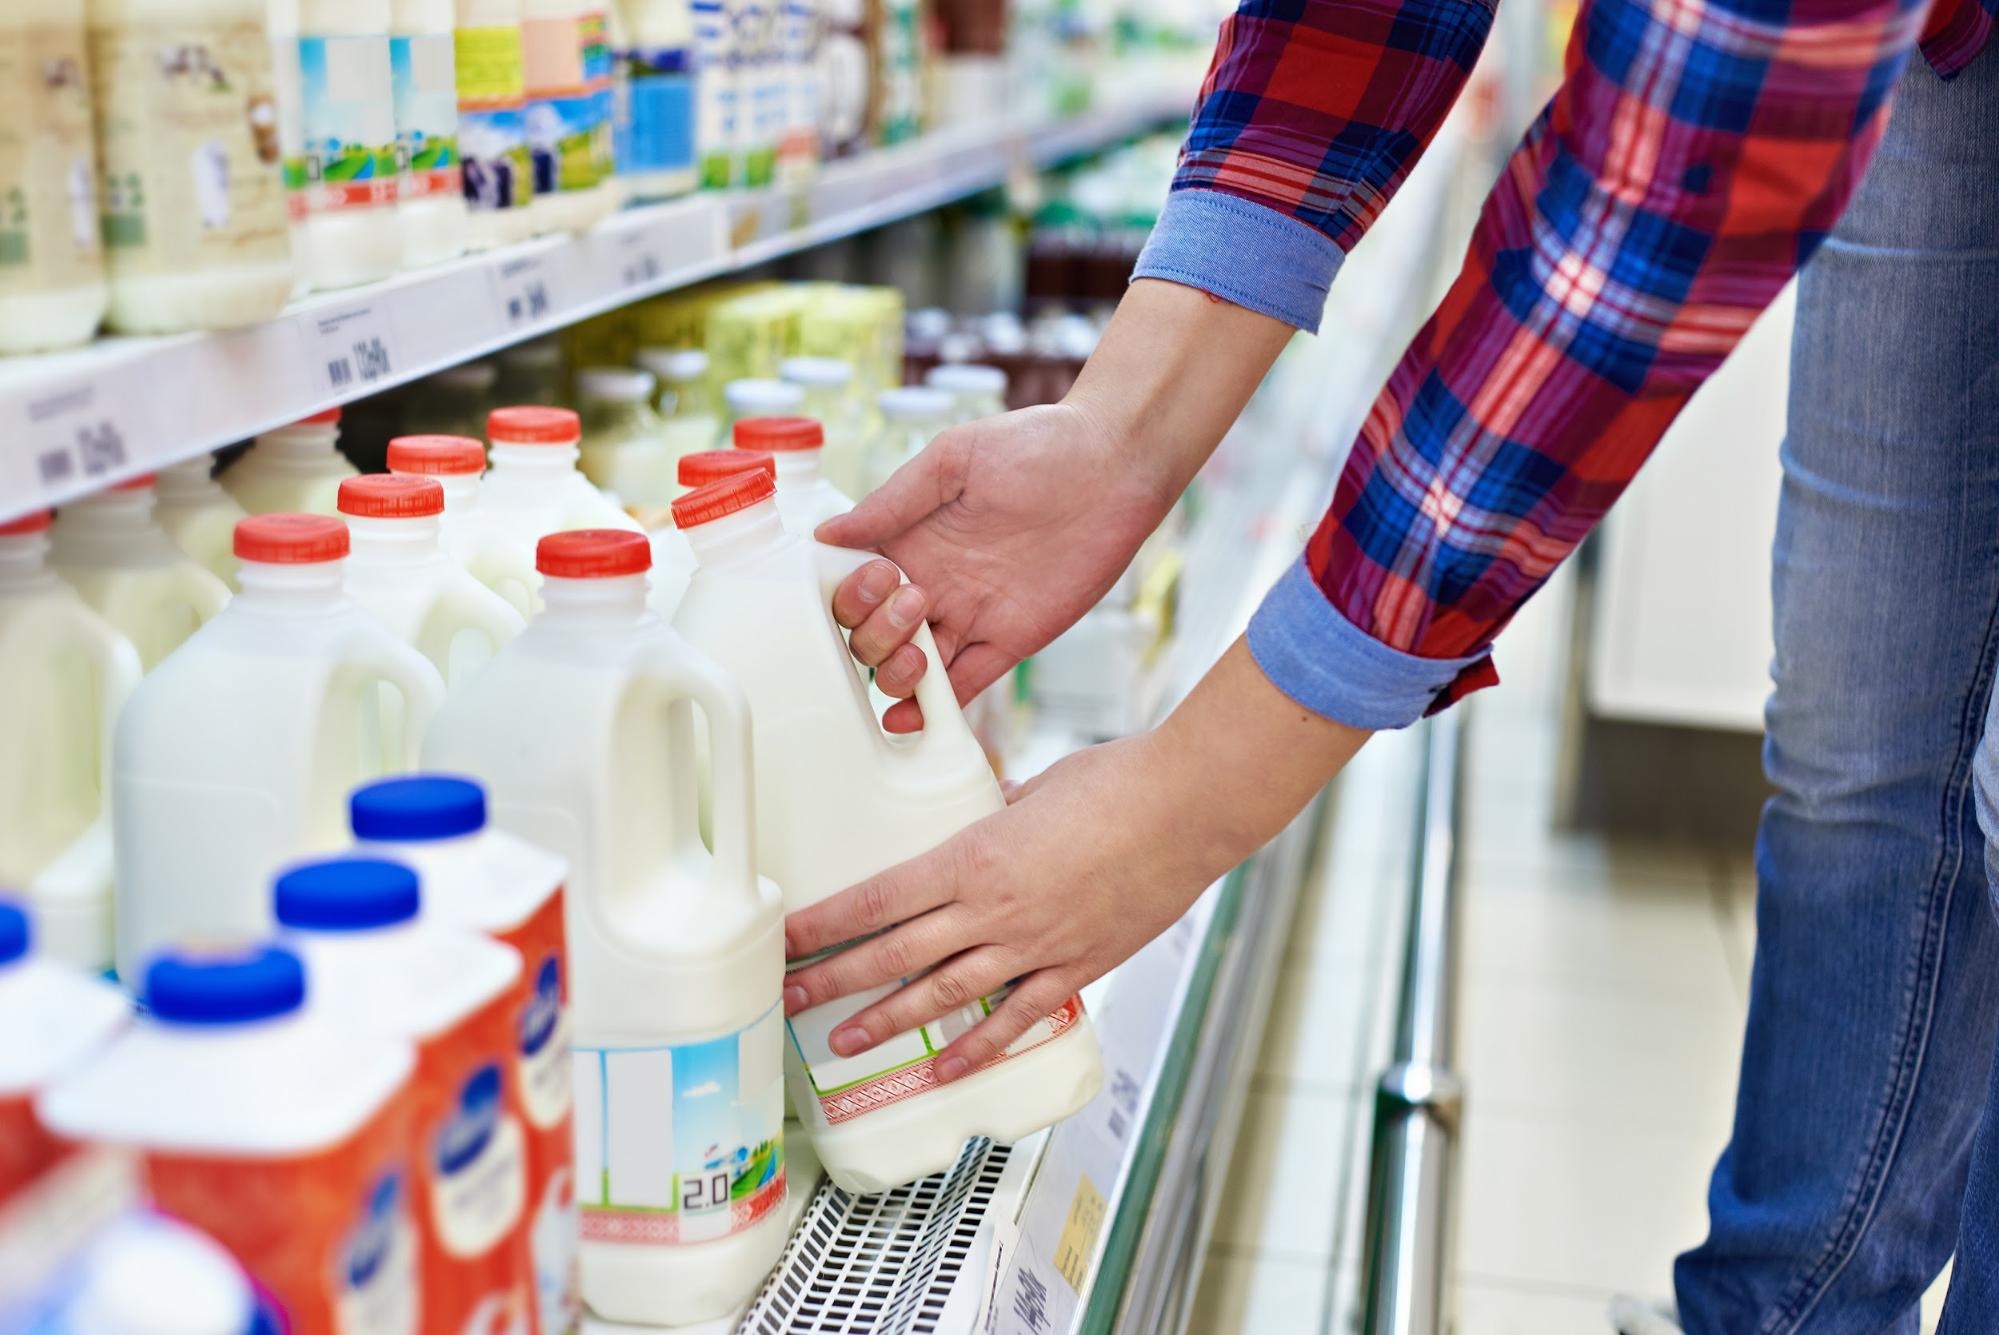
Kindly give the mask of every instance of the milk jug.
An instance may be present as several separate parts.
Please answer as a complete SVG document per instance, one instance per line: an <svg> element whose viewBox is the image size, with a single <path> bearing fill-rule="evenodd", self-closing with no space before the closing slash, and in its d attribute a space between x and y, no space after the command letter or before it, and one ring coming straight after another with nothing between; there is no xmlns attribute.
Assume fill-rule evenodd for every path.
<svg viewBox="0 0 1999 1335"><path fill-rule="evenodd" d="M573 1327L579 1315L568 955L564 917L564 863L553 854L488 825L485 792L476 781L436 774L379 780L355 790L349 803L358 853L395 859L417 870L422 882L422 913L426 919L484 933L520 952L524 968L510 1004L511 1066L519 1093L527 1163L528 1235L542 1332L560 1332Z"/></svg>
<svg viewBox="0 0 1999 1335"><path fill-rule="evenodd" d="M247 513L213 477L213 456L206 455L161 469L156 478L154 516L163 530L187 556L225 582L233 592L237 587L237 566L233 549L234 527Z"/></svg>
<svg viewBox="0 0 1999 1335"><path fill-rule="evenodd" d="M46 955L84 968L102 969L111 959L112 850L107 805L112 727L142 674L138 652L46 567L50 514L43 511L0 526L0 736L8 739L0 751L0 883L24 890Z"/></svg>
<svg viewBox="0 0 1999 1335"><path fill-rule="evenodd" d="M430 662L383 627L341 591L349 530L337 518L269 514L242 521L235 537L244 591L144 680L119 719L113 756L118 966L129 980L162 945L186 941L242 940L270 930L268 874L286 860L346 843L345 796L360 780L412 768L424 726L443 697L444 683ZM384 683L401 693L404 727L385 729L378 704Z"/></svg>
<svg viewBox="0 0 1999 1335"><path fill-rule="evenodd" d="M663 420L652 409L654 378L649 372L616 367L595 367L578 370L575 377L584 428L579 465L588 480L627 507L666 507L678 493L674 483L675 458L665 445Z"/></svg>
<svg viewBox="0 0 1999 1335"><path fill-rule="evenodd" d="M248 514L289 513L336 515L339 483L359 471L338 449L341 408L333 407L255 438L251 450L222 473L221 483Z"/></svg>
<svg viewBox="0 0 1999 1335"><path fill-rule="evenodd" d="M798 910L925 851L1003 807L1001 791L942 671L926 671L916 691L926 726L909 741L893 741L880 730L829 606L835 585L871 555L821 546L785 532L768 478L754 472L712 484L676 502L676 515L698 562L674 626L740 684L756 714L758 865L784 887L787 910ZM1080 1109L1101 1086L1101 1055L1077 997L1038 1023L990 1067L945 1086L934 1085L933 1055L984 1017L997 995L850 1059L833 1055L827 1040L835 1027L892 989L882 987L791 1017L788 1071L796 1107L831 1178L849 1192L879 1191L949 1167L971 1135L1011 1142ZM927 626L914 639L934 666L939 660Z"/></svg>
<svg viewBox="0 0 1999 1335"><path fill-rule="evenodd" d="M776 504L786 530L808 538L821 522L854 509L854 502L836 488L821 472L826 440L821 422L805 417L768 417L742 419L734 425L734 443L740 449L770 452L775 464Z"/></svg>
<svg viewBox="0 0 1999 1335"><path fill-rule="evenodd" d="M529 1329L533 1298L526 1232L527 1174L519 1088L513 1077L511 1024L522 962L517 951L470 930L419 920L420 888L415 871L398 862L345 856L301 864L276 878L273 907L286 945L298 954L312 979L312 1007L346 1024L416 1046L416 1066L410 1089L410 1193L419 1234L422 1329L437 1335Z"/></svg>
<svg viewBox="0 0 1999 1335"><path fill-rule="evenodd" d="M1009 379L1005 371L995 366L955 362L934 366L925 375L925 386L950 393L953 401L952 418L955 424L1005 413Z"/></svg>
<svg viewBox="0 0 1999 1335"><path fill-rule="evenodd" d="M587 531L552 535L539 546L546 611L437 717L425 748L428 763L478 776L487 784L497 825L567 858L575 1054L576 1127L584 1302L610 1320L676 1325L722 1317L753 1294L783 1249L782 926L778 891L754 872L748 713L735 686L645 608L649 545L642 535ZM714 855L704 849L697 823L692 722L696 705L708 720L713 741Z"/></svg>
<svg viewBox="0 0 1999 1335"><path fill-rule="evenodd" d="M648 604L659 617L670 622L694 569L694 557L685 537L677 527L666 527L651 533L653 567ZM742 471L761 471L774 476L774 464L769 451L716 449L683 456L677 468L677 482L684 492Z"/></svg>
<svg viewBox="0 0 1999 1335"><path fill-rule="evenodd" d="M826 438L822 460L823 474L842 492L853 494L860 486L869 431L865 401L856 388L853 364L835 357L799 356L784 358L778 365L781 378L801 386L805 394L800 414L821 422Z"/></svg>
<svg viewBox="0 0 1999 1335"><path fill-rule="evenodd" d="M164 954L145 970L145 1012L94 1060L50 1089L36 1104L42 1122L59 1135L134 1149L142 1155L148 1195L160 1209L209 1235L229 1251L276 1308L284 1330L305 1335L415 1331L418 1316L417 1249L410 1178L407 1085L415 1062L411 1045L363 1027L355 1016L305 1008L306 975L295 953L267 945L216 955Z"/></svg>
<svg viewBox="0 0 1999 1335"><path fill-rule="evenodd" d="M25 904L0 898L0 1025L10 1037L0 1048L0 1202L8 1198L69 1153L69 1147L49 1134L34 1113L33 1100L42 1090L73 1071L108 1042L126 1022L131 1009L123 996L110 986L75 969L31 951L33 932Z"/></svg>
<svg viewBox="0 0 1999 1335"><path fill-rule="evenodd" d="M435 479L393 474L373 474L350 478L341 484L338 503L349 528L351 546L343 583L346 594L396 636L421 651L445 679L448 690L457 688L525 627L522 615L455 561L440 546L440 524L444 503L442 487Z"/></svg>
<svg viewBox="0 0 1999 1335"><path fill-rule="evenodd" d="M419 435L394 438L387 443L386 460L390 473L434 478L443 489L444 507L439 538L446 552L475 578L499 594L524 617L531 615L537 606L538 577L530 553L522 550L499 532L479 506L481 476L486 468L486 450L479 440L465 436Z"/></svg>
<svg viewBox="0 0 1999 1335"><path fill-rule="evenodd" d="M729 381L723 388L723 398L728 421L721 436L715 443L726 447L732 440L731 429L735 421L751 417L795 415L802 411L805 397L803 387L787 381L761 378L747 378Z"/></svg>
<svg viewBox="0 0 1999 1335"><path fill-rule="evenodd" d="M654 373L659 387L658 409L665 421L665 438L669 450L676 458L714 446L720 427L710 380L710 358L704 350L660 347L641 347L635 356L639 366Z"/></svg>
<svg viewBox="0 0 1999 1335"><path fill-rule="evenodd" d="M491 467L481 483L480 512L516 553L530 559L539 540L550 533L578 528L618 528L640 532L640 525L594 488L579 470L580 418L568 409L529 405L498 408L489 414L488 431L491 444Z"/></svg>
<svg viewBox="0 0 1999 1335"><path fill-rule="evenodd" d="M63 507L53 527L51 563L88 604L137 647L143 667L149 671L222 608L231 595L227 584L184 554L154 519L154 477L148 473Z"/></svg>

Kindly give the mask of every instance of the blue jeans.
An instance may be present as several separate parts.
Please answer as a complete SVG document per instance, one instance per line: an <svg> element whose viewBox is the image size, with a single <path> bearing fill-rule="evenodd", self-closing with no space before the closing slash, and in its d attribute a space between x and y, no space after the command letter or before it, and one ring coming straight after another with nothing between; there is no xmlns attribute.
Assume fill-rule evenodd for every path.
<svg viewBox="0 0 1999 1335"><path fill-rule="evenodd" d="M1757 837L1758 941L1732 1139L1710 1181L1710 1237L1675 1265L1678 1310L1689 1335L1914 1334L1919 1297L1955 1249L1958 1260L1943 1322L1947 1335L1999 1333L1999 1091L1992 1086L1999 1024L1999 931L1986 870L1999 834L1999 720L1991 709L1999 640L1999 53L1987 53L1949 85L1912 60L1876 160L1837 230L1801 275L1774 578L1776 648L1764 759L1774 790Z"/></svg>

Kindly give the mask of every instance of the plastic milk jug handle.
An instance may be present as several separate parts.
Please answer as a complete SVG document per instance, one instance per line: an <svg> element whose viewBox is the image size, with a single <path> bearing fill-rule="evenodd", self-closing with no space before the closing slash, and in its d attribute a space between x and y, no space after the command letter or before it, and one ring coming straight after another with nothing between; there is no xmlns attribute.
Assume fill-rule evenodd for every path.
<svg viewBox="0 0 1999 1335"><path fill-rule="evenodd" d="M112 798L113 748L117 722L126 702L142 678L143 668L137 649L124 635L117 633L78 603L69 611L67 632L75 650L90 663L98 678L99 788L102 798L101 818L108 816Z"/></svg>
<svg viewBox="0 0 1999 1335"><path fill-rule="evenodd" d="M230 596L227 585L206 568L188 561L173 566L179 594L194 612L198 623L204 624L222 610Z"/></svg>
<svg viewBox="0 0 1999 1335"><path fill-rule="evenodd" d="M700 708L707 720L712 806L712 841L716 882L722 886L755 885L756 830L754 822L751 719L748 701L740 686L712 661L682 644L647 654L646 671L667 692L668 702L685 698Z"/></svg>
<svg viewBox="0 0 1999 1335"><path fill-rule="evenodd" d="M923 727L908 750L909 754L923 753L950 744L954 746L975 742L947 675L927 620L918 626L912 641L926 655L927 665L915 689L915 697L923 715ZM822 597L829 612L834 591L849 574L871 561L885 559L876 553L836 547L814 542L813 547L820 572Z"/></svg>
<svg viewBox="0 0 1999 1335"><path fill-rule="evenodd" d="M445 588L439 602L439 608L455 628L472 630L485 638L494 652L504 647L525 628L523 619L503 597L482 585L467 587L461 584L454 584Z"/></svg>
<svg viewBox="0 0 1999 1335"><path fill-rule="evenodd" d="M356 633L339 647L340 668L331 680L337 690L342 680L385 681L401 693L404 705L399 755L381 757L391 772L411 772L419 767L420 746L432 718L444 702L445 686L437 669L419 652L399 641L377 638L378 634Z"/></svg>

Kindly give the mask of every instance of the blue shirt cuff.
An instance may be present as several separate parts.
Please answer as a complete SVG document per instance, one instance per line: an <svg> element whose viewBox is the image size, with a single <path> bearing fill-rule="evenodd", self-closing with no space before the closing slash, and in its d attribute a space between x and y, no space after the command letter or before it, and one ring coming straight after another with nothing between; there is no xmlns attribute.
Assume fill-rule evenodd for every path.
<svg viewBox="0 0 1999 1335"><path fill-rule="evenodd" d="M1250 621L1247 633L1249 648L1262 671L1292 700L1317 714L1352 727L1373 730L1402 728L1420 719L1464 670L1487 656L1483 653L1452 659L1424 658L1393 649L1356 627L1323 595L1302 558L1275 584Z"/></svg>
<svg viewBox="0 0 1999 1335"><path fill-rule="evenodd" d="M1324 233L1284 213L1223 192L1184 187L1170 192L1131 277L1161 279L1199 288L1235 304L1316 334L1331 283L1345 255Z"/></svg>

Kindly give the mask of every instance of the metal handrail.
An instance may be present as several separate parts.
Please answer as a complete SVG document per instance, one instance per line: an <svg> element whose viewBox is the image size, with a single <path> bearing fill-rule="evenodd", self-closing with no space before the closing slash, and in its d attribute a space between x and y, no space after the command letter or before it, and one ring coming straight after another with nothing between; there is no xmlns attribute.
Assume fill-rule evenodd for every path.
<svg viewBox="0 0 1999 1335"><path fill-rule="evenodd" d="M1454 1144L1461 1113L1463 1086L1451 1068L1464 706L1428 721L1410 910L1393 1061L1377 1083L1365 1234L1362 1335L1443 1335L1448 1315Z"/></svg>

